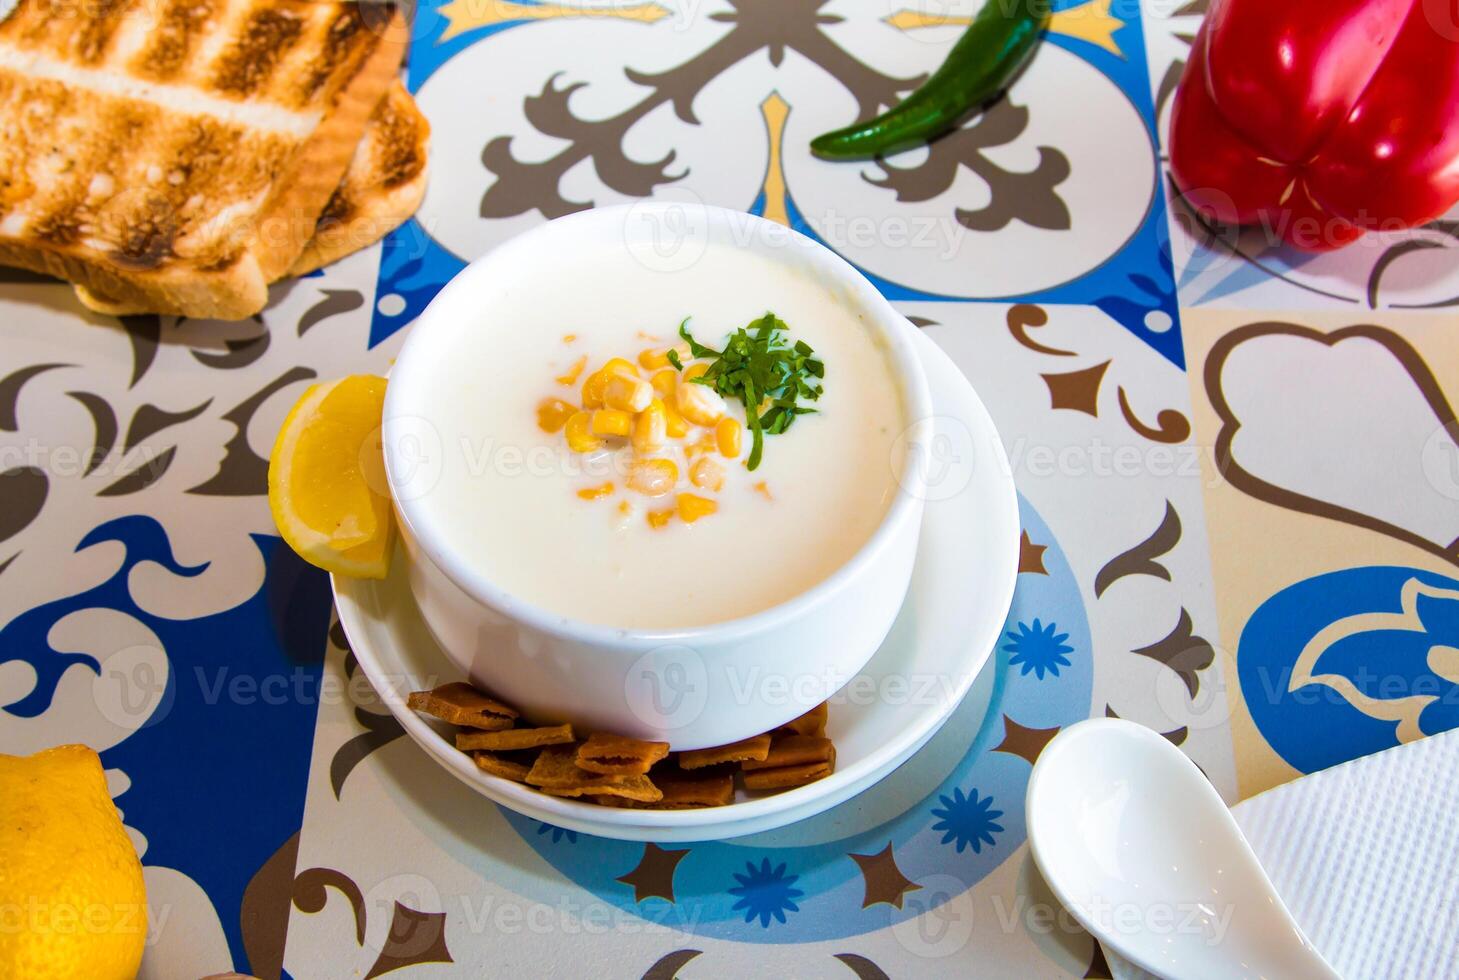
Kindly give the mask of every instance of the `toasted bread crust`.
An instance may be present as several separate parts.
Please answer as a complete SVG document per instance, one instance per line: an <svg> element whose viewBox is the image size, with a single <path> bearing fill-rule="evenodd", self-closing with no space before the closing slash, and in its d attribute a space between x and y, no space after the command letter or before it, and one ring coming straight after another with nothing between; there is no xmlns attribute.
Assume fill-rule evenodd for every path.
<svg viewBox="0 0 1459 980"><path fill-rule="evenodd" d="M123 308L201 317L240 318L258 311L267 299L266 285L294 264L346 169L368 118L395 76L406 32L398 12L381 33L365 25L356 4L297 0L202 0L217 15L205 20L173 3L162 8L160 30L148 31L137 0L101 0L90 5L53 5L40 0L23 0L11 17L0 23L0 117L6 121L7 141L0 148L0 262L63 276Z"/></svg>
<svg viewBox="0 0 1459 980"><path fill-rule="evenodd" d="M376 242L405 221L418 209L426 188L429 123L402 84L395 83L377 108L342 181L333 193L316 226L315 233L287 274L301 276Z"/></svg>
<svg viewBox="0 0 1459 980"><path fill-rule="evenodd" d="M62 253L14 245L0 240L0 265L8 265L43 273L72 282L83 304L97 312L118 315L146 312L170 312L202 318L223 319L243 319L262 309L268 298L267 284L251 255L244 255L235 266L217 273L196 273L191 276L168 275L164 281L159 277L153 277L147 290L140 293L136 299L118 300L101 297L132 296L130 280L114 275L106 264L92 264ZM200 312L181 313L184 309Z"/></svg>

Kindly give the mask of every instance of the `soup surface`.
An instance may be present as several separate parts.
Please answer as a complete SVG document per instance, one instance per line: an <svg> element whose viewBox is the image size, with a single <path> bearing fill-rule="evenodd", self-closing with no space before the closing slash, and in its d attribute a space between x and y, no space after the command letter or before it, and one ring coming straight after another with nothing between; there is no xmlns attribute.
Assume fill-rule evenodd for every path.
<svg viewBox="0 0 1459 980"><path fill-rule="evenodd" d="M431 385L411 398L441 437L442 463L438 481L415 504L418 522L432 524L483 575L514 598L568 618L627 629L683 629L747 616L785 601L826 578L860 549L876 529L898 489L894 470L896 442L906 425L902 396L879 344L855 309L810 275L745 250L712 245L693 266L667 274L647 268L623 248L584 247L561 254L562 278L543 289L541 272L496 287L488 315L451 325L449 342L435 345L428 369ZM719 351L731 333L764 317L768 310L784 322L783 346L810 345L825 377L805 377L822 392L783 434L766 434L757 468L747 469L752 443L742 400L678 393L684 376L661 362L683 319L695 340ZM674 432L640 431L637 408L644 393L629 377L648 384ZM601 399L608 376L622 376L612 393L627 418L627 435L611 434L626 421ZM716 358L694 358L683 345L681 364L691 372L704 371ZM731 422L694 426L688 416L721 413ZM696 399L679 429L674 419L680 398ZM634 365L604 368L615 357Z"/></svg>

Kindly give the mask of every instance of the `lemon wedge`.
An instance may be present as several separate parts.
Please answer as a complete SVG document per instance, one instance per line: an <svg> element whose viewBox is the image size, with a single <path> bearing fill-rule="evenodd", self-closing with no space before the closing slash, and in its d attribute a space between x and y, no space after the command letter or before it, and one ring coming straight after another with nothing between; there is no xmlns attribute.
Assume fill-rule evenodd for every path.
<svg viewBox="0 0 1459 980"><path fill-rule="evenodd" d="M109 794L98 753L83 745L63 745L28 756L0 755L0 908L8 915L0 929L0 976L86 980L129 980L137 975L147 935L148 914L142 865Z"/></svg>
<svg viewBox="0 0 1459 980"><path fill-rule="evenodd" d="M381 426L386 380L378 376L356 375L311 386L289 411L271 453L268 478L269 502L273 517L283 539L307 562L333 573L357 578L382 578L386 575L394 537L394 519L385 479Z"/></svg>

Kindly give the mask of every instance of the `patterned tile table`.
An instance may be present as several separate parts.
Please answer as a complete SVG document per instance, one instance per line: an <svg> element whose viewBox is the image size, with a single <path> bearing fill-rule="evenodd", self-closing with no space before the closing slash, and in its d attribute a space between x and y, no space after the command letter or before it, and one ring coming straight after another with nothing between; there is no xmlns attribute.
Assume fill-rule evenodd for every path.
<svg viewBox="0 0 1459 980"><path fill-rule="evenodd" d="M1101 951L1055 904L1028 860L1021 801L1032 759L1059 728L1091 715L1119 715L1153 727L1183 747L1231 802L1302 774L1459 725L1459 340L1450 311L1459 299L1455 220L1317 258L1204 227L1171 196L1161 144L1171 93L1205 2L1061 1L1047 44L1007 100L936 146L880 164L828 165L807 154L809 137L906 92L943 57L977 3L854 0L606 0L576 3L454 0L421 6L408 76L434 128L431 190L418 216L382 244L311 277L280 285L260 318L229 324L83 314L65 287L6 270L0 277L0 751L82 740L101 750L111 790L145 865L153 923L143 976L174 979L235 969L268 978L516 976L719 977L1108 976ZM804 824L740 840L660 847L587 838L501 811L430 764L383 709L332 622L327 583L274 537L264 495L267 450L285 411L312 378L386 370L411 320L466 259L557 214L649 198L718 204L757 212L815 236L854 262L962 368L987 403L1010 452L1024 523L1018 590L1002 642L967 701L923 752L870 792Z"/></svg>

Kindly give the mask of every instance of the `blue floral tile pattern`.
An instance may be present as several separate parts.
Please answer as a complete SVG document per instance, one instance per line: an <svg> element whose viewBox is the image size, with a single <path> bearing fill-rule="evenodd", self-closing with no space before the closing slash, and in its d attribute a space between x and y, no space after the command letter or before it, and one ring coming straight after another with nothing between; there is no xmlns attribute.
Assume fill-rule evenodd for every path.
<svg viewBox="0 0 1459 980"><path fill-rule="evenodd" d="M738 896L738 901L732 906L732 910L743 910L746 924L758 918L762 928L768 928L772 917L781 924L787 923L786 913L800 911L795 901L806 894L800 889L793 887L799 876L786 874L787 864L782 862L772 868L770 860L764 857L758 867L747 861L745 873L732 875L739 885L726 889L730 895Z"/></svg>
<svg viewBox="0 0 1459 980"><path fill-rule="evenodd" d="M975 853L980 853L983 845L994 845L994 835L1003 832L1004 827L995 820L1003 815L1003 811L994 809L992 796L980 799L976 788L970 790L967 796L961 790L955 787L951 796L944 795L939 797L942 807L933 809L932 814L940 818L931 829L944 831L941 843L954 843L959 854L969 846Z"/></svg>
<svg viewBox="0 0 1459 980"><path fill-rule="evenodd" d="M1009 661L1010 666L1018 666L1022 676L1034 672L1039 680L1043 680L1046 674L1057 677L1060 667L1070 667L1070 661L1066 655L1073 652L1073 648L1067 645L1068 633L1056 633L1057 626L1052 622L1044 626L1039 618L1034 618L1031 627L1021 622L1017 626L1017 632L1009 632L1007 636L1009 641L1002 649L1011 654Z"/></svg>

